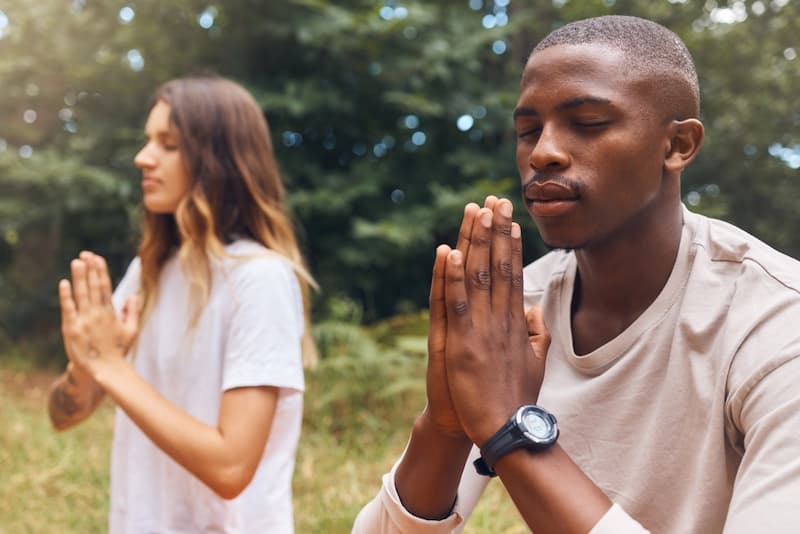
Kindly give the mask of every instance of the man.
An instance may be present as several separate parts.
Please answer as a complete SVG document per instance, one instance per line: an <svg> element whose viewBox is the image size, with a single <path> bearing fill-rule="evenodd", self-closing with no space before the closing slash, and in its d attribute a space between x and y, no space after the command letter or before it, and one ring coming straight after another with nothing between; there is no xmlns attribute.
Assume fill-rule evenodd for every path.
<svg viewBox="0 0 800 534"><path fill-rule="evenodd" d="M728 224L691 213L680 204L680 173L695 158L703 139L697 78L691 57L678 37L658 24L637 18L612 16L578 21L556 30L537 45L526 64L514 117L523 197L544 241L555 250L522 270L519 227L511 221L511 202L490 197L484 207L467 206L457 248L437 248L432 287L427 385L428 405L416 421L404 456L386 477L379 495L362 510L353 532L441 533L461 530L491 474L499 476L532 532L541 533L708 533L797 532L800 520L800 332L800 264Z"/></svg>

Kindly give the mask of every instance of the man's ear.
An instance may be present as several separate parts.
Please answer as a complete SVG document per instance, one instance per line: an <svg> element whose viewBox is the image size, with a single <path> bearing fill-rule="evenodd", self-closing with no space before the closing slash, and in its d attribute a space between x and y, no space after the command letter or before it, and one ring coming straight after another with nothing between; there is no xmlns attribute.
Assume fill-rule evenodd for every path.
<svg viewBox="0 0 800 534"><path fill-rule="evenodd" d="M701 122L693 118L680 121L676 120L671 123L668 128L668 138L666 146L664 161L664 170L669 173L680 173L695 157L699 151L704 137L704 128Z"/></svg>

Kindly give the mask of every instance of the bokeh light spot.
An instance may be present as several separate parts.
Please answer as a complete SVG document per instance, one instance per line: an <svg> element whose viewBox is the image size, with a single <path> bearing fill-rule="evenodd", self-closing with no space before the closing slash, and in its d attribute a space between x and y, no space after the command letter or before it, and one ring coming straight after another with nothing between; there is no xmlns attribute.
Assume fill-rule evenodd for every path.
<svg viewBox="0 0 800 534"><path fill-rule="evenodd" d="M2 39L9 25L9 20L6 14L1 10L0 11L0 39Z"/></svg>
<svg viewBox="0 0 800 534"><path fill-rule="evenodd" d="M382 71L382 67L381 63L377 62L371 62L368 67L368 70L371 75L376 76L380 75Z"/></svg>
<svg viewBox="0 0 800 534"><path fill-rule="evenodd" d="M197 21L199 26L205 29L211 29L214 25L215 20L218 14L218 10L213 6L209 6L202 12L198 16Z"/></svg>
<svg viewBox="0 0 800 534"><path fill-rule="evenodd" d="M140 51L136 49L132 49L127 52L126 57L129 67L135 72L139 72L144 68L145 62L143 57Z"/></svg>
<svg viewBox="0 0 800 534"><path fill-rule="evenodd" d="M133 21L135 17L135 13L134 9L130 6L125 6L120 9L118 15L118 19L121 24L127 24Z"/></svg>
<svg viewBox="0 0 800 534"><path fill-rule="evenodd" d="M457 127L460 131L464 132L469 130L474 124L474 120L472 116L468 114L464 114L459 117L456 122Z"/></svg>

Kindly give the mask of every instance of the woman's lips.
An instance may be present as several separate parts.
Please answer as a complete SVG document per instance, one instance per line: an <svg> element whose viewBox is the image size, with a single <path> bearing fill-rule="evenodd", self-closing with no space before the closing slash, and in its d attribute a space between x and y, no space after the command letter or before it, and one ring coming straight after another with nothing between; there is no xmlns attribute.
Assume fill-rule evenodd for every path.
<svg viewBox="0 0 800 534"><path fill-rule="evenodd" d="M159 185L159 181L153 178L144 178L141 183L141 186L144 192L145 191L151 190L155 188Z"/></svg>

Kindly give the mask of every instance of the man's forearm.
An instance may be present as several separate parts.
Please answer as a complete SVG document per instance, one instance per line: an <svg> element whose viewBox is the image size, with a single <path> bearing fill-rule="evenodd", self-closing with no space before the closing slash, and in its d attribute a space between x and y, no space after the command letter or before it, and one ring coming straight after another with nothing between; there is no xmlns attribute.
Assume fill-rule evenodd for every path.
<svg viewBox="0 0 800 534"><path fill-rule="evenodd" d="M498 460L495 469L524 519L532 531L545 534L550 533L564 534L589 532L612 506L611 501L581 470L559 446L555 445L548 450L533 452L522 449L515 450Z"/></svg>
<svg viewBox="0 0 800 534"><path fill-rule="evenodd" d="M395 474L395 484L398 495L405 509L412 514L423 519L438 520L447 517L453 508L462 472L472 446L470 441L465 435L462 439L446 437L436 434L426 422L424 414L416 420L409 444Z"/></svg>
<svg viewBox="0 0 800 534"><path fill-rule="evenodd" d="M92 413L103 398L104 393L100 386L89 378L78 379L69 369L57 378L51 387L49 395L48 408L50 418L53 425L57 430L64 430L73 426L84 420Z"/></svg>

